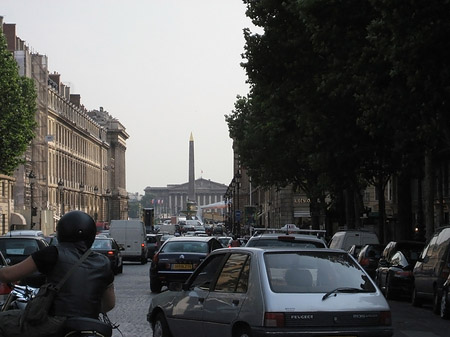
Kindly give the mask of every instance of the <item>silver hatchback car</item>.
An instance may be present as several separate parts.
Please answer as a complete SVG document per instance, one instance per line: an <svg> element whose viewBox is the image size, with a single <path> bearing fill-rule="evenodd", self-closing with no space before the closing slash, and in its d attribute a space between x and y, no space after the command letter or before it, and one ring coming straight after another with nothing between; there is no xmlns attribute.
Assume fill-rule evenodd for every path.
<svg viewBox="0 0 450 337"><path fill-rule="evenodd" d="M212 252L185 283L171 284L171 289L152 297L147 318L151 325L154 337L199 337L213 336L217 337L304 336L320 336L377 337L392 336L391 315L390 308L384 297L372 280L347 252L340 250L322 249L274 248L244 248L220 249Z"/></svg>

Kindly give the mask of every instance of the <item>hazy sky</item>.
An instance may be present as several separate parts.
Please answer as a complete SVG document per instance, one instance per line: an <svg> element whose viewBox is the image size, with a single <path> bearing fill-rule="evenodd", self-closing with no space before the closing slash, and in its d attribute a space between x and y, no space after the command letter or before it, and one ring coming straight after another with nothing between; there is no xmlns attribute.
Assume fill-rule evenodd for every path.
<svg viewBox="0 0 450 337"><path fill-rule="evenodd" d="M124 125L130 137L127 142L127 191L143 193L145 187L184 183L188 181L188 160L189 138L192 131L195 143L195 175L228 185L232 177L232 145L224 115L231 113L237 95L247 95L246 73L240 65L244 48L243 28L252 27L250 19L245 16L245 7L241 0L30 0L0 0L0 13L6 23L15 23L17 35L35 52L48 56L50 72L60 73L62 82L69 86L72 94L80 94L82 103L89 110L103 108Z"/></svg>

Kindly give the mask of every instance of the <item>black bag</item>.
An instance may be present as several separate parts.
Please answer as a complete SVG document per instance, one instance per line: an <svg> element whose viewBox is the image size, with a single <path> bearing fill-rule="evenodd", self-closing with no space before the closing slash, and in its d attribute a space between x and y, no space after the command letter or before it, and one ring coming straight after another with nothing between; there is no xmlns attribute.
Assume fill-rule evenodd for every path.
<svg viewBox="0 0 450 337"><path fill-rule="evenodd" d="M56 296L58 290L54 284L47 283L42 285L39 290L35 297L30 300L27 304L23 313L21 316L21 320L22 324L26 322L28 324L33 325L37 325L44 322L48 319L48 314Z"/></svg>
<svg viewBox="0 0 450 337"><path fill-rule="evenodd" d="M75 270L88 256L92 252L89 248L78 261L71 268L66 274L59 282L57 285L50 283L46 283L41 286L36 296L29 301L26 306L20 320L22 324L37 325L45 322L48 318L50 309L55 299L57 293L62 286L65 282Z"/></svg>

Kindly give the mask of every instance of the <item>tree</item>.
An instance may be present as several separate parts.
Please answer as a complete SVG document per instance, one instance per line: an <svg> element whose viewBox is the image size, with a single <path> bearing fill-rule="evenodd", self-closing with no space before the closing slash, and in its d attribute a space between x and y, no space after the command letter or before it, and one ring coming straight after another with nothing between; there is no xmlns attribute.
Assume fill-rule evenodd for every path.
<svg viewBox="0 0 450 337"><path fill-rule="evenodd" d="M11 175L16 167L23 162L22 156L26 150L34 136L36 103L36 92L33 80L19 76L18 67L11 53L7 49L6 41L3 34L0 29L0 136L0 173Z"/></svg>

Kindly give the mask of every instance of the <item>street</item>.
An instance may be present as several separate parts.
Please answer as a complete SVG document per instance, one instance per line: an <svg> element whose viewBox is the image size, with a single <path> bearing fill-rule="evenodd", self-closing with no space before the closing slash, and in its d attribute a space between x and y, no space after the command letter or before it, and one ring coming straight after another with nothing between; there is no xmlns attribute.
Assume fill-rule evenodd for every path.
<svg viewBox="0 0 450 337"><path fill-rule="evenodd" d="M138 263L129 262L125 262L123 273L115 276L116 306L108 315L111 321L120 325L119 328L124 337L148 336L152 336L152 332L146 317L150 299L152 295L149 286L149 278L148 274L150 264L142 265ZM394 337L448 337L450 328L450 321L441 319L431 311L431 306L424 306L421 308L412 307L408 301L388 301L391 306L394 330ZM121 333L114 329L113 337L121 337Z"/></svg>

